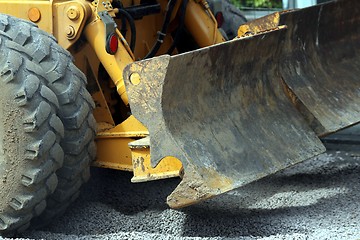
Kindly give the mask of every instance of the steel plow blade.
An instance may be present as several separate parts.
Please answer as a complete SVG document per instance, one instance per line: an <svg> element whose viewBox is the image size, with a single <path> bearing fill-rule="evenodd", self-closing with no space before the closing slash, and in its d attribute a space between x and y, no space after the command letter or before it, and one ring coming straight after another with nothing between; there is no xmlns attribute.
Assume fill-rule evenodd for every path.
<svg viewBox="0 0 360 240"><path fill-rule="evenodd" d="M185 174L181 182L167 200L170 207L177 208L187 206L212 197L254 181L322 153L325 149L318 137L356 123L360 120L360 82L357 77L360 73L358 53L359 4L354 1L338 1L338 2L281 14L279 27L251 36L176 56L162 56L147 60L136 62L127 67L124 76L132 112L149 130L151 160L154 167L163 157L172 156L182 160ZM327 30L319 30L316 26L323 28L330 26ZM333 29L340 24L344 29ZM349 7L346 11L336 7ZM348 2L354 3L350 8Z"/></svg>
<svg viewBox="0 0 360 240"><path fill-rule="evenodd" d="M287 25L287 31L281 44L283 49L279 60L279 71L289 89L290 94L296 107L301 111L318 136L324 136L359 122L360 108L360 1L352 0L342 0L328 3L297 11L284 13L280 16L280 25Z"/></svg>

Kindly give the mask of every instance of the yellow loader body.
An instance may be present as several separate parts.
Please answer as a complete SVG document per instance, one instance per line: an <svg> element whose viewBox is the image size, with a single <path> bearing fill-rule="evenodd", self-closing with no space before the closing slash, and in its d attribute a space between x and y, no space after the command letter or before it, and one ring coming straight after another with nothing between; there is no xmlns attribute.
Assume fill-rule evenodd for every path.
<svg viewBox="0 0 360 240"><path fill-rule="evenodd" d="M168 204L173 208L183 207L234 189L322 153L326 150L318 138L355 124L360 120L359 42L360 2L352 0L336 1L305 9L278 13L239 27L238 38L227 42L218 30L216 20L210 11L206 1L188 0L185 5L186 13L182 16L182 4L186 1L178 1L173 5L166 34L160 31L171 1L161 0L150 9L158 11L135 20L137 43L131 47L131 36L122 36L119 26L130 28L129 23L124 23L124 18L117 17L121 9L113 6L116 1L87 1L83 0L63 1L8 1L0 0L0 12L28 20L56 37L59 44L73 55L76 65L88 77L88 89L95 102L94 116L97 122L97 159L92 165L134 172L133 183L184 175L182 182L168 198ZM182 20L187 35L182 40L187 48L170 50ZM108 33L114 33L117 39L115 52L108 53ZM122 8L129 9L141 5L140 0L122 2ZM161 42L159 49L149 59L143 60L151 50L153 42ZM192 45L187 42L191 36Z"/></svg>

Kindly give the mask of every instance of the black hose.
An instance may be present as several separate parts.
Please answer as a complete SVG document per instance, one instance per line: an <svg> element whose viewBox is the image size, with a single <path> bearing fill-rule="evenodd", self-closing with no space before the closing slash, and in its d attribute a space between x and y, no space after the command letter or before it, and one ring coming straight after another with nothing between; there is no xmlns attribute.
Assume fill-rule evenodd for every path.
<svg viewBox="0 0 360 240"><path fill-rule="evenodd" d="M162 44L166 34L169 24L172 13L176 4L177 0L170 0L167 6L166 13L162 27L161 31L157 32L158 36L157 40L150 51L144 58L145 59L149 58L154 57L160 48L161 44Z"/></svg>
<svg viewBox="0 0 360 240"><path fill-rule="evenodd" d="M128 22L130 26L131 33L130 48L132 52L134 52L136 41L136 29L135 22L131 15L126 11L124 9L118 8L118 15L125 17Z"/></svg>
<svg viewBox="0 0 360 240"><path fill-rule="evenodd" d="M171 55L175 49L177 44L179 40L181 35L182 35L184 29L185 21L186 7L187 9L188 0L183 0L182 5L182 10L181 8L182 13L180 19L180 21L179 26L177 30L174 38L172 44L167 52L167 54L169 54Z"/></svg>
<svg viewBox="0 0 360 240"><path fill-rule="evenodd" d="M120 31L124 38L126 38L127 30L127 26L126 19L123 15L121 18L121 27Z"/></svg>

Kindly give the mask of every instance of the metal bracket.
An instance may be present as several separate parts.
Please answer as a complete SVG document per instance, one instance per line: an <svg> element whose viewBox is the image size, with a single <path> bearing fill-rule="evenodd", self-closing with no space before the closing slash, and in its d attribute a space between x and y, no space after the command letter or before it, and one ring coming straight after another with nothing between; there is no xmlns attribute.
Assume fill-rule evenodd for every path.
<svg viewBox="0 0 360 240"><path fill-rule="evenodd" d="M103 23L104 23L105 27L105 46L109 45L107 44L111 35L115 34L115 30L117 27L117 25L114 20L107 11L100 11L102 12L98 12L98 14ZM114 54L110 52L109 51L106 47L106 51L110 54Z"/></svg>
<svg viewBox="0 0 360 240"><path fill-rule="evenodd" d="M98 14L100 18L103 22L105 26L106 33L106 37L107 37L111 34L114 33L117 26L117 25L114 20L107 11L101 11L103 12L99 12Z"/></svg>

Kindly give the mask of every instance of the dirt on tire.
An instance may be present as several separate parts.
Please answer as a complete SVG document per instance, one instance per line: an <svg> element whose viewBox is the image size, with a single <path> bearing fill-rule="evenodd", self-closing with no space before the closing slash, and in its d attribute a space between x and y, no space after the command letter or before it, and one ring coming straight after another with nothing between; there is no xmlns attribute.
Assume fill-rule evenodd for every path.
<svg viewBox="0 0 360 240"><path fill-rule="evenodd" d="M53 194L49 197L47 207L44 213L34 221L34 225L42 225L47 223L54 217L63 213L71 202L75 200L79 194L80 188L90 178L90 164L95 158L96 152L96 148L94 140L96 132L96 121L93 116L92 111L95 106L91 96L88 92L86 88L87 81L85 75L74 65L71 54L58 45L55 38L42 30L30 22L22 20L6 15L0 15L1 19L7 23L5 30L9 37L15 40L18 39L24 52L28 53L44 72L48 87L55 93L59 101L59 109L58 114L64 125L65 134L60 143L65 153L63 167L56 172L58 179L58 186Z"/></svg>
<svg viewBox="0 0 360 240"><path fill-rule="evenodd" d="M20 45L3 32L5 27L3 19L0 19L0 84L1 88L0 101L0 182L0 235L22 231L28 227L32 218L41 214L46 206L46 199L55 189L57 185L57 178L55 173L63 164L63 151L60 145L61 138L64 134L64 127L56 113L59 106L57 98L53 91L48 88L45 83L44 73L37 63L33 62L30 56L21 51Z"/></svg>

